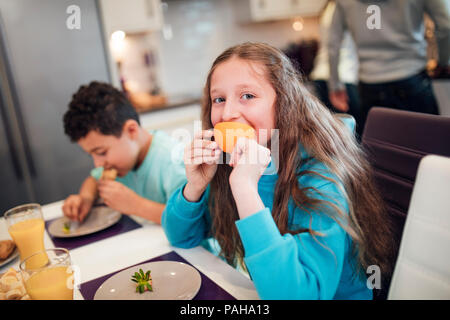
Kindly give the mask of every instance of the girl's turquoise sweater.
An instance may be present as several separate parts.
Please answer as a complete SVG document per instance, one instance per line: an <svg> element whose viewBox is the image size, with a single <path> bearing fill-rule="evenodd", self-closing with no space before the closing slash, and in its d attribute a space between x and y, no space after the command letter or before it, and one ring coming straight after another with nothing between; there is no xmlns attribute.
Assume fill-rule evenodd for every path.
<svg viewBox="0 0 450 320"><path fill-rule="evenodd" d="M297 207L290 200L288 225L290 230L301 228L311 229L322 234L313 236L308 232L292 235L288 233L281 235L275 223L271 213L273 202L275 185L278 178L277 174L261 176L258 185L259 194L266 208L243 219L235 221L245 252L244 262L261 299L372 299L372 290L368 288L365 279L355 278L351 262L351 239L339 224L322 210L310 211ZM162 225L168 239L172 245L183 248L191 248L198 245L208 236L211 226L211 218L208 208L209 186L198 202L188 202L183 195L184 185L174 192L167 204L162 217ZM317 175L311 174L299 175L298 181L300 188L304 189L310 197L331 201L348 214L348 204L337 184ZM323 164L310 157L303 150L300 172L308 170L336 179Z"/></svg>

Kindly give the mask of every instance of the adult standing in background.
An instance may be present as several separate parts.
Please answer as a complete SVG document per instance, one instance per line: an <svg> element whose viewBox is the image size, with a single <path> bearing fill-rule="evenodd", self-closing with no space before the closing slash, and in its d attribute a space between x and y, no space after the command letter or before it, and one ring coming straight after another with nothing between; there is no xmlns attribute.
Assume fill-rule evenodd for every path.
<svg viewBox="0 0 450 320"><path fill-rule="evenodd" d="M330 100L336 108L344 111L348 109L348 97L344 87L339 78L338 67L340 47L345 29L349 30L356 44L359 61L359 89L364 123L370 108L374 106L381 106L418 112L438 114L438 106L432 88L430 79L426 72L427 57L426 53L427 45L424 32L424 13L428 14L435 24L435 32L439 54L438 66L435 74L447 73L449 69L450 49L450 26L449 9L444 0L336 0L336 7L332 21L328 43L330 70Z"/></svg>
<svg viewBox="0 0 450 320"><path fill-rule="evenodd" d="M319 50L314 62L314 67L309 77L313 82L316 96L331 110L335 112L347 112L355 118L356 124L356 132L359 139L362 133L360 104L357 85L358 81L358 59L356 51L356 47L349 32L344 33L340 51L338 70L340 80L344 83L348 98L348 110L339 110L334 107L329 98L328 82L330 77L330 73L327 42L333 15L336 6L334 1L328 1L320 17L320 45Z"/></svg>

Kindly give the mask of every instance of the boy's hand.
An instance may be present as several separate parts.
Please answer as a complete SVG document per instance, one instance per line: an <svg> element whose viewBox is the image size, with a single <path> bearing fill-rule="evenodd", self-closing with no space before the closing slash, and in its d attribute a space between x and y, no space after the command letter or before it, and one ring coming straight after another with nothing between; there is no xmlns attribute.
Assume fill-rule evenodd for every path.
<svg viewBox="0 0 450 320"><path fill-rule="evenodd" d="M136 205L138 205L140 198L135 192L121 183L116 181L106 180L98 180L98 186L99 196L103 199L105 204L109 207L122 213L127 214L136 214Z"/></svg>
<svg viewBox="0 0 450 320"><path fill-rule="evenodd" d="M90 210L93 204L94 199L87 198L77 194L75 195L70 195L64 202L62 209L65 216L74 221L82 222Z"/></svg>
<svg viewBox="0 0 450 320"><path fill-rule="evenodd" d="M186 170L186 174L188 182L184 189L183 195L189 202L197 202L210 182L216 173L218 161L222 152L219 148L216 142L210 140L213 135L213 130L205 130L196 134L192 143L191 143L185 148L184 161Z"/></svg>

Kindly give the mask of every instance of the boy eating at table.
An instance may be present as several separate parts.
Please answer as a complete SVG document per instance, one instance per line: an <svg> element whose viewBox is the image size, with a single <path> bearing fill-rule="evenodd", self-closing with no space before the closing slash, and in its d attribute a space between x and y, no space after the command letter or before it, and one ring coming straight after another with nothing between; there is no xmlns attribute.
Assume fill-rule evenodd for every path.
<svg viewBox="0 0 450 320"><path fill-rule="evenodd" d="M91 173L82 183L79 194L70 195L63 204L64 215L75 221L83 221L97 198L101 197L106 205L122 213L139 216L159 224L166 203L172 192L186 182L185 170L183 161L174 161L171 154L177 146L177 141L161 131L148 132L140 126L139 116L124 94L108 84L94 81L87 85L83 85L73 96L68 109L63 118L65 133L85 151L92 156L96 168Z"/></svg>

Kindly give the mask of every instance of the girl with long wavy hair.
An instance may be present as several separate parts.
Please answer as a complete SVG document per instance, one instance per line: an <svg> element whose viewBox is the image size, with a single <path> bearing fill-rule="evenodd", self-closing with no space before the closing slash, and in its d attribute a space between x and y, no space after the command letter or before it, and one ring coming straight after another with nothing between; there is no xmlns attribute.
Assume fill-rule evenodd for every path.
<svg viewBox="0 0 450 320"><path fill-rule="evenodd" d="M370 166L348 126L325 107L307 90L300 76L287 57L277 49L263 43L245 43L227 49L214 62L206 81L202 111L203 129L185 149L185 165L188 182L176 191L169 200L162 217L162 225L172 245L185 248L195 247L211 236L220 244L220 255L232 265L242 265L248 272L260 297L264 299L372 299L372 291L366 280L366 269L372 265L378 266L385 279L392 273L393 246L391 232L380 197L373 183ZM256 130L256 139L239 138L231 154L226 156L213 139L213 127L220 122L241 122L249 125ZM277 133L278 150L274 154L275 135L260 132ZM277 168L274 175L269 168Z"/></svg>

